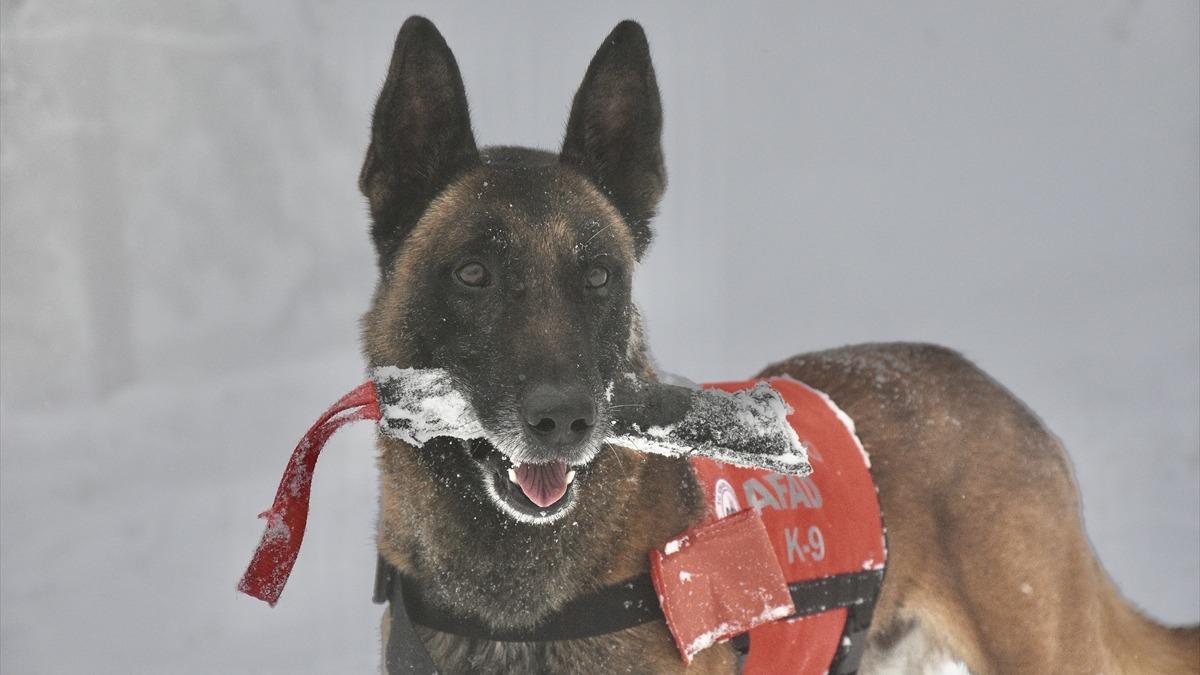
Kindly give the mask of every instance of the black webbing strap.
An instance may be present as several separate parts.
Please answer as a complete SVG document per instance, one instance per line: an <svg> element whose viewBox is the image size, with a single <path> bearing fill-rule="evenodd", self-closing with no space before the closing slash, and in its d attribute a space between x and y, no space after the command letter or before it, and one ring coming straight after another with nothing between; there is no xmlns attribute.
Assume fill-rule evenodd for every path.
<svg viewBox="0 0 1200 675"><path fill-rule="evenodd" d="M418 592L403 593L404 579L379 557L376 575L375 603L390 602L391 615L386 658L389 673L432 673L432 662L412 627L414 623L442 632L491 641L535 642L578 639L608 634L664 618L648 573L572 601L533 628L499 629L485 625L477 619L457 616L423 599ZM849 611L841 640L829 673L833 675L851 675L857 671L874 607L883 580L883 570L871 570L790 584L789 589L797 611L792 616L810 615L839 607L847 607ZM733 641L739 652L745 652L746 639L738 637ZM398 665L411 662L402 660L412 658L417 662L408 669L392 666L394 657Z"/></svg>
<svg viewBox="0 0 1200 675"><path fill-rule="evenodd" d="M377 572L376 601L390 600L393 607L400 604L413 622L440 632L493 641L536 642L581 639L615 632L664 618L649 574L644 574L571 601L536 626L520 628L498 628L487 625L475 618L458 616L425 600L419 593L399 593L404 578L389 567L384 573ZM380 570L388 564L380 559Z"/></svg>
<svg viewBox="0 0 1200 675"><path fill-rule="evenodd" d="M839 575L789 584L789 589L796 608L795 616L803 616L822 612L832 608L857 606L874 600L882 583L883 570L869 570L860 572Z"/></svg>
<svg viewBox="0 0 1200 675"><path fill-rule="evenodd" d="M884 576L884 569L879 569L818 579L789 586L799 616L818 613L836 607L846 607L848 611L839 644L828 671L829 675L853 675L857 673L866 645L866 638Z"/></svg>
<svg viewBox="0 0 1200 675"><path fill-rule="evenodd" d="M437 671L432 659L416 632L414 623L407 614L404 602L392 600L389 607L389 625L384 652L384 670L389 675L436 675ZM392 573L392 568L379 556L377 563L375 587L373 601L379 603L403 597L402 580L398 575Z"/></svg>
<svg viewBox="0 0 1200 675"><path fill-rule="evenodd" d="M828 675L856 675L859 669L862 657L865 651L867 634L869 630L875 604L873 599L871 602L850 606L839 645L828 671Z"/></svg>

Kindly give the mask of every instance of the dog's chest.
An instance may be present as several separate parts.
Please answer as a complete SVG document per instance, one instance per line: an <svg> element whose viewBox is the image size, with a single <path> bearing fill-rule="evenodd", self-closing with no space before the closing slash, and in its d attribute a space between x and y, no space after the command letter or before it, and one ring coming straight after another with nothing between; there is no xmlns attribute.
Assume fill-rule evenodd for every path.
<svg viewBox="0 0 1200 675"><path fill-rule="evenodd" d="M541 674L578 673L582 675L604 675L616 673L645 674L684 673L685 669L663 626L649 624L618 633L581 640L535 643L493 642L477 640L419 629L423 641L440 672L449 675L517 673ZM687 675L727 674L733 672L735 657L727 645L718 645L700 655L686 670Z"/></svg>

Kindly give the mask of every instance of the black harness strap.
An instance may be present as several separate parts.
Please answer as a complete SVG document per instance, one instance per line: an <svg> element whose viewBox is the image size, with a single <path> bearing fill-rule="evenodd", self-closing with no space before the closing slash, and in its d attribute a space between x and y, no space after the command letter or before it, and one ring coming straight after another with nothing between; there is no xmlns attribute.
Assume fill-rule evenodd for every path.
<svg viewBox="0 0 1200 675"><path fill-rule="evenodd" d="M838 575L788 584L796 610L793 616L804 616L822 612L832 608L857 606L870 602L872 606L882 582L883 570L869 570L861 572Z"/></svg>
<svg viewBox="0 0 1200 675"><path fill-rule="evenodd" d="M406 612L404 603L398 600L403 597L402 580L380 556L377 563L375 590L373 601L380 603L391 600L389 608L389 626L384 653L384 671L390 675L436 675L437 671L432 659L416 632L414 623Z"/></svg>
<svg viewBox="0 0 1200 675"><path fill-rule="evenodd" d="M855 675L859 669L866 645L866 640L873 614L875 603L874 598L872 601L850 606L838 648L835 654L828 671L828 675Z"/></svg>
<svg viewBox="0 0 1200 675"><path fill-rule="evenodd" d="M571 601L536 627L515 629L498 629L485 625L477 619L458 616L422 598L419 592L404 592L405 579L380 557L378 561L374 599L376 603L389 602L391 615L386 657L388 673L433 673L433 663L413 629L414 623L442 632L491 641L532 642L580 639L602 635L664 619L650 575L644 574ZM846 606L849 610L839 647L829 671L832 675L851 675L857 671L865 645L865 639L883 577L883 570L871 570L790 584L789 590L797 611L793 616L808 615ZM735 648L744 653L746 640L740 637L734 640Z"/></svg>
<svg viewBox="0 0 1200 675"><path fill-rule="evenodd" d="M407 593L398 598L394 589L404 583L394 584L391 599L394 607L398 599L415 623L438 631L479 639L510 642L536 642L581 639L615 632L664 618L648 573L647 574L575 599L536 626L517 628L498 628L486 625L476 618L459 616L425 600L419 593Z"/></svg>

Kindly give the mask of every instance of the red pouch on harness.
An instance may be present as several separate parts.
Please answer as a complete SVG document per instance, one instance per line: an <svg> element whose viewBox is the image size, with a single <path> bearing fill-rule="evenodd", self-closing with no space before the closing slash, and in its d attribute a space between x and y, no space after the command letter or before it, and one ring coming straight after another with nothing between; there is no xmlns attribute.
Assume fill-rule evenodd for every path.
<svg viewBox="0 0 1200 675"><path fill-rule="evenodd" d="M746 510L725 518L702 524L667 542L661 550L651 551L651 576L671 632L685 663L690 663L694 654L716 643L745 632L754 627L792 614L794 607L788 587L760 516L755 510Z"/></svg>

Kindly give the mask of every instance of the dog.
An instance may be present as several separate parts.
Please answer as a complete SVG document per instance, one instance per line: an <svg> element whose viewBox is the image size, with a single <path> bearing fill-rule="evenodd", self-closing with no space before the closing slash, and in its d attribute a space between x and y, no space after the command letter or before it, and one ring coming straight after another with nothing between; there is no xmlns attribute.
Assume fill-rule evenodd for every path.
<svg viewBox="0 0 1200 675"><path fill-rule="evenodd" d="M381 559L412 581L423 602L500 630L531 626L572 599L646 572L648 552L700 520L705 508L695 477L685 460L645 455L599 441L609 414L603 387L623 372L655 377L630 291L632 272L652 240L651 220L667 183L661 146L662 111L647 39L638 23L622 21L601 44L574 98L559 153L513 147L477 148L458 64L439 31L425 18L412 17L402 26L372 120L371 138L358 183L369 204L380 275L372 303L363 319L364 351L370 365L445 368L462 384L494 442L432 441L420 450L380 435L380 502L378 546ZM1034 414L1004 388L952 350L925 344L870 344L796 356L768 367L759 376L790 376L825 392L852 417L867 451L888 527L889 566L861 663L861 673L927 673L946 666L973 673L1200 673L1200 629L1159 627L1124 602L1095 559L1081 524L1079 499L1065 451ZM500 642L416 628L420 640L442 673L672 673L686 670L662 621L605 635L549 642ZM513 469L534 467L566 490L536 505L516 486ZM735 651L724 642L699 653L687 673L735 672Z"/></svg>

